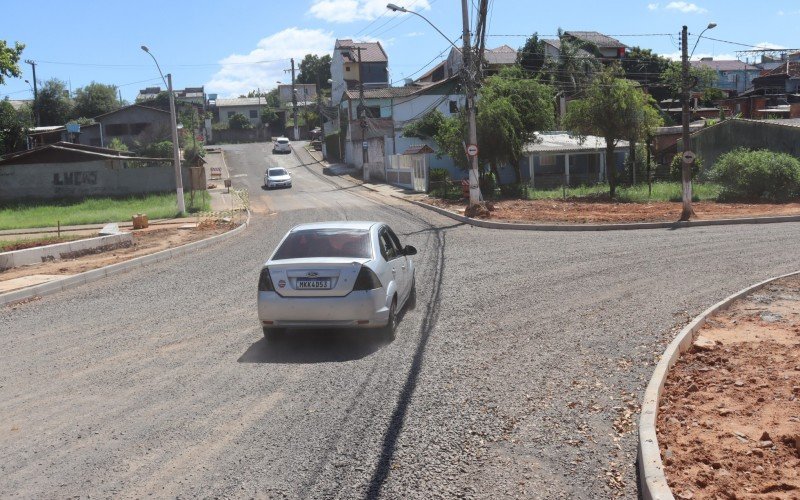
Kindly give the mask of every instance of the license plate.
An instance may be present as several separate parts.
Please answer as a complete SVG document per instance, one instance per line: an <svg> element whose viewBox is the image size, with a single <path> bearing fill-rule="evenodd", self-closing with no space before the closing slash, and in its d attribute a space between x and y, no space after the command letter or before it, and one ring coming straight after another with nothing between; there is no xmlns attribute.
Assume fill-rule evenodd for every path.
<svg viewBox="0 0 800 500"><path fill-rule="evenodd" d="M331 280L327 279L298 279L296 283L298 289L331 289Z"/></svg>

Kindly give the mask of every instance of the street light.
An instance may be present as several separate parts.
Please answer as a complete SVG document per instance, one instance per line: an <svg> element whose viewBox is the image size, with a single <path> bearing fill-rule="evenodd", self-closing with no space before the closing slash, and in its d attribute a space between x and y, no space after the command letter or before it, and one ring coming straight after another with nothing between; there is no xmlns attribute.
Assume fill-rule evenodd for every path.
<svg viewBox="0 0 800 500"><path fill-rule="evenodd" d="M478 167L477 130L475 107L475 84L471 61L473 57L471 53L468 9L467 0L462 0L462 14L463 32L462 36L463 46L463 51L429 20L423 15L392 3L387 4L387 8L395 12L411 13L423 19L450 43L462 56L463 65L462 70L465 92L465 103L467 118L467 136L468 142L465 146L465 153L469 161L469 207L480 204L481 200Z"/></svg>
<svg viewBox="0 0 800 500"><path fill-rule="evenodd" d="M178 138L177 125L177 120L174 96L172 85L172 78L171 74L166 74L166 80L157 60L149 50L147 46L142 45L141 49L150 55L155 63L163 81L167 87L169 99L171 122L171 130L173 146L173 157L176 181L177 204L179 213L182 215L186 213L183 189L183 185ZM194 130L190 132L194 135Z"/></svg>
<svg viewBox="0 0 800 500"><path fill-rule="evenodd" d="M691 59L692 56L702 36L705 31L715 28L717 24L712 22L708 24L706 28L701 32L696 41L689 57Z"/></svg>

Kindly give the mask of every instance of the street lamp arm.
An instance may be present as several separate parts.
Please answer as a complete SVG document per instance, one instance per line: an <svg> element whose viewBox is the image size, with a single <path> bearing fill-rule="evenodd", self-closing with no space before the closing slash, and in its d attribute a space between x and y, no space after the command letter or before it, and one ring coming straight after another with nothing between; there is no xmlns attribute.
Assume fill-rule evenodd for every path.
<svg viewBox="0 0 800 500"><path fill-rule="evenodd" d="M701 32L696 41L690 54L689 58L691 61L691 58L702 36L707 30L715 28L717 26L716 23L709 23L709 25L702 31Z"/></svg>
<svg viewBox="0 0 800 500"><path fill-rule="evenodd" d="M432 27L441 35L461 54L461 51L450 38L446 36L443 32L424 16L416 12L390 3L391 4L387 4L387 8L395 12L401 12L413 14L419 17L424 20Z"/></svg>
<svg viewBox="0 0 800 500"><path fill-rule="evenodd" d="M154 56L150 52L148 47L142 44L141 49L147 53L148 53L155 63L159 72L163 82L164 82L165 86L167 85L167 82L162 71L158 62Z"/></svg>

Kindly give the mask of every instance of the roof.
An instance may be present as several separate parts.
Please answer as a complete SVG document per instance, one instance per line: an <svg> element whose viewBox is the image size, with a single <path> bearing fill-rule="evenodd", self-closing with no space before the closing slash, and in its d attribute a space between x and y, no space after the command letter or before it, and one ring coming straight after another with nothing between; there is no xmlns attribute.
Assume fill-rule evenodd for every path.
<svg viewBox="0 0 800 500"><path fill-rule="evenodd" d="M785 126L796 127L800 128L800 118L791 118L789 119L774 119L754 120L760 122L765 122Z"/></svg>
<svg viewBox="0 0 800 500"><path fill-rule="evenodd" d="M431 90L450 82L459 80L459 75L454 76L432 83L413 84L400 87L389 87L373 89L364 89L364 99L385 99L407 97L420 93L420 94ZM346 99L360 99L359 91L350 89L345 92Z"/></svg>
<svg viewBox="0 0 800 500"><path fill-rule="evenodd" d="M126 106L122 107L110 112L105 113L94 117L95 119L109 116L113 114L121 112L126 111L134 107L157 112L169 115L171 112L160 109L140 104L133 104Z"/></svg>
<svg viewBox="0 0 800 500"><path fill-rule="evenodd" d="M517 57L517 51L508 45L503 45L493 49L486 49L484 52L484 58L488 64L503 65L511 65L516 63Z"/></svg>
<svg viewBox="0 0 800 500"><path fill-rule="evenodd" d="M546 44L550 45L560 52L561 50L561 39L544 39L541 41ZM594 55L587 51L583 49L579 48L577 51L577 56L583 58L590 57L594 57Z"/></svg>
<svg viewBox="0 0 800 500"><path fill-rule="evenodd" d="M348 53L347 48L361 48L360 55L361 62L388 62L388 58L384 50L379 42L355 42L351 39L337 39L335 43L335 50L342 50L344 59L350 62L354 62L358 61L358 56L357 51L348 52L349 57L344 57L344 53Z"/></svg>
<svg viewBox="0 0 800 500"><path fill-rule="evenodd" d="M257 106L260 104L266 106L266 98L251 97L247 98L216 99L216 103L217 107L224 107L247 106Z"/></svg>
<svg viewBox="0 0 800 500"><path fill-rule="evenodd" d="M26 104L30 105L34 104L32 99L20 100L16 100L10 99L6 102L9 102L11 104L12 108L16 110L20 110L22 106L26 105Z"/></svg>
<svg viewBox="0 0 800 500"><path fill-rule="evenodd" d="M302 230L325 229L343 229L368 230L375 225L380 223L377 222L365 221L329 221L325 222L317 222L300 224L292 228L289 232L293 232Z"/></svg>
<svg viewBox="0 0 800 500"><path fill-rule="evenodd" d="M600 48L627 48L627 46L619 41L613 38L595 31L567 31L565 34L583 41L592 43L596 45Z"/></svg>
<svg viewBox="0 0 800 500"><path fill-rule="evenodd" d="M422 144L420 145L414 145L407 148L402 154L404 155L427 154L436 152L427 144Z"/></svg>
<svg viewBox="0 0 800 500"><path fill-rule="evenodd" d="M26 164L37 163L37 157L42 163L57 162L63 163L73 161L113 159L136 160L152 160L152 158L141 158L133 156L129 152L65 142L58 142L32 149L0 156L0 165L13 164Z"/></svg>
<svg viewBox="0 0 800 500"><path fill-rule="evenodd" d="M691 66L709 68L719 71L760 71L760 68L757 67L738 60L701 60L690 61Z"/></svg>
<svg viewBox="0 0 800 500"><path fill-rule="evenodd" d="M791 78L800 78L800 61L796 61L792 62L788 61L781 64L773 69L766 72L762 74L760 78L768 77L773 76L783 76L785 75Z"/></svg>
<svg viewBox="0 0 800 500"><path fill-rule="evenodd" d="M558 132L537 132L535 135L535 141L526 144L523 148L524 152L533 153L562 153L588 151L604 150L606 146L605 138L593 136L585 136L581 142L580 137L571 135L568 132L560 131ZM626 141L620 140L617 144L617 148L626 147L630 144Z"/></svg>

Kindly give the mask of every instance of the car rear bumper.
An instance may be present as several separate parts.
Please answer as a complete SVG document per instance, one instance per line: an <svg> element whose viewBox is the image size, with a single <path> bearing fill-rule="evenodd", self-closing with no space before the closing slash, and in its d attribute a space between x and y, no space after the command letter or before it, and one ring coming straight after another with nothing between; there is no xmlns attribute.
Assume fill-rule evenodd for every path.
<svg viewBox="0 0 800 500"><path fill-rule="evenodd" d="M381 289L366 291L355 291L343 297L283 297L274 292L258 292L258 317L263 326L279 328L372 328L387 325L389 312L386 302L385 290Z"/></svg>

